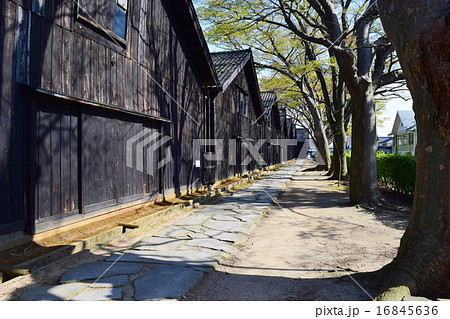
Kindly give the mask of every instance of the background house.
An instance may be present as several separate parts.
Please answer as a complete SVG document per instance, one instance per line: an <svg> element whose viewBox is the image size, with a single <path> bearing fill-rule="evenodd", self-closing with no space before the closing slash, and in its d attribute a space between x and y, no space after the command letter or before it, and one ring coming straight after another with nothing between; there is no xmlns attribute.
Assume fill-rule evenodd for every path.
<svg viewBox="0 0 450 319"><path fill-rule="evenodd" d="M403 155L408 154L415 155L415 148L417 144L417 135L416 124L413 111L397 111L394 123L391 134L390 134L393 138L393 153Z"/></svg>

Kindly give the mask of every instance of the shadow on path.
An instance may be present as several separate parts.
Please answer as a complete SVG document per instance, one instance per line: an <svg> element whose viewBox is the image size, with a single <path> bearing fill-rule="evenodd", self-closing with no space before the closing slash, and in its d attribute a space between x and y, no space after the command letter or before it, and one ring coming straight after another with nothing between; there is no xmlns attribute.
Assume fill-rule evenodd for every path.
<svg viewBox="0 0 450 319"><path fill-rule="evenodd" d="M246 274L233 274L216 271L206 275L203 280L214 281L215 285L214 292L209 291L200 282L187 293L185 300L192 301L198 300L209 301L317 301L369 301L372 299L347 276L330 278L291 278L275 276L248 275ZM367 291L371 296L375 296L375 291ZM366 288L368 283L363 283ZM343 275L340 271L338 275Z"/></svg>

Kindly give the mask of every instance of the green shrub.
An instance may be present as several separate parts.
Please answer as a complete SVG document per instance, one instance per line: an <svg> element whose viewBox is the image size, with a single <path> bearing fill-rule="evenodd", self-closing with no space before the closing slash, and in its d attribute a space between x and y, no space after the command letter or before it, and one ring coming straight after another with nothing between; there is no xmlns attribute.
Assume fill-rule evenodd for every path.
<svg viewBox="0 0 450 319"><path fill-rule="evenodd" d="M410 195L414 195L415 189L416 165L414 156L410 155L399 155L380 152L377 155L377 172L378 182L386 187L394 190L395 191ZM351 169L351 154L350 152L346 154L349 173Z"/></svg>
<svg viewBox="0 0 450 319"><path fill-rule="evenodd" d="M377 153L377 165L378 181L385 186L399 192L406 194L413 195L415 190L416 165L414 156L410 155L400 155L381 153Z"/></svg>

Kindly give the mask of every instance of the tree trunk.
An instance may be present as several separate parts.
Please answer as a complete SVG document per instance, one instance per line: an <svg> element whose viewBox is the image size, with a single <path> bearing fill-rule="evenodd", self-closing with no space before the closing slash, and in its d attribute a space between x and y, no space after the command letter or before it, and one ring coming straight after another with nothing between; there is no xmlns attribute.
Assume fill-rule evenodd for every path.
<svg viewBox="0 0 450 319"><path fill-rule="evenodd" d="M379 299L398 299L407 293L434 296L450 295L450 119L450 3L446 0L378 0L383 25L389 38L396 50L414 101L413 107L416 115L418 142L416 149L416 188L412 215L405 233L402 238L398 254L394 261L382 270L384 284Z"/></svg>
<svg viewBox="0 0 450 319"><path fill-rule="evenodd" d="M334 143L333 144L333 157L332 174L330 179L338 180L347 180L348 176L348 170L347 165L345 148L346 136L345 132L344 119L342 115L341 117L337 118L333 130Z"/></svg>
<svg viewBox="0 0 450 319"><path fill-rule="evenodd" d="M373 206L379 203L379 191L377 178L376 159L376 118L374 96L374 89L371 83L364 82L357 88L353 88L352 97L354 105L352 127L352 151L350 179L350 202L353 204L360 204L368 206Z"/></svg>
<svg viewBox="0 0 450 319"><path fill-rule="evenodd" d="M307 107L312 117L312 123L313 125L312 130L314 134L317 149L324 163L319 163L319 166L323 166L322 169L327 171L331 165L331 159L329 149L328 139L326 133L324 125L323 120L319 112L317 104L306 92L308 91L308 83L305 81L296 82L301 91L304 98L306 102Z"/></svg>
<svg viewBox="0 0 450 319"><path fill-rule="evenodd" d="M333 156L330 155L331 159L331 165L326 175L324 176L330 176L330 179L337 179L334 176L335 169L336 165L336 155L335 157L333 153ZM333 150L337 149L336 148L336 144L334 140L333 142Z"/></svg>
<svg viewBox="0 0 450 319"><path fill-rule="evenodd" d="M319 166L323 166L324 167L320 167L324 170L328 170L330 168L331 164L331 160L329 148L328 143L328 139L326 136L325 131L322 125L320 128L319 126L319 131L315 131L315 135L317 142L317 149L323 161L324 162L319 162Z"/></svg>

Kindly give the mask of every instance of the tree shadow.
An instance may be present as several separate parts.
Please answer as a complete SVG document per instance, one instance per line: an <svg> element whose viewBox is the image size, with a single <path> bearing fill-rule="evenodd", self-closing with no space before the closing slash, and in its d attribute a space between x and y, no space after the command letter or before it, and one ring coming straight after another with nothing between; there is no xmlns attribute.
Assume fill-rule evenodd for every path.
<svg viewBox="0 0 450 319"><path fill-rule="evenodd" d="M120 254L115 250L102 247L108 257L93 254L89 251L84 251L68 257L46 267L32 271L26 284L8 292L8 300L79 300L99 297L94 294L101 292L103 299L114 299L133 300L136 293L134 280L143 276L156 267L164 265L170 268L179 270L188 269L203 275L197 283L193 282L186 288L187 292L183 295L169 297L189 301L200 300L253 301L298 300L311 301L315 300L328 301L340 301L371 300L371 296L375 296L377 289L372 283L369 274L361 273L352 278L348 274L346 270L340 269L334 271L318 268L291 269L246 267L234 267L233 271L240 273L234 273L212 270L211 266L215 261L215 257L197 258L193 260L183 257L175 258L170 262L149 258L142 260L129 261L117 258ZM173 283L169 277L168 282L163 282L147 288L165 291L165 286L178 285L177 279L175 275ZM244 274L249 271L278 273L287 270L296 275L286 276L274 275ZM311 278L310 272L319 272L318 278ZM130 249L127 254L136 254L136 250ZM115 252L117 257L111 258ZM0 291L3 295L6 290Z"/></svg>
<svg viewBox="0 0 450 319"><path fill-rule="evenodd" d="M317 269L307 269L299 271L296 278L284 277L281 276L240 274L216 271L207 274L193 287L185 294L187 301L369 301L376 295L376 291L369 279L359 276L358 284L351 278L342 271L336 272L336 277L331 277L329 272L324 272L324 276L328 276L328 278L313 278L303 277L302 272L313 271L317 271Z"/></svg>
<svg viewBox="0 0 450 319"><path fill-rule="evenodd" d="M320 209L333 208L356 207L350 204L348 190L338 188L331 185L329 189L317 188L313 185L309 188L304 186L300 192L291 191L289 190L283 194L282 201L282 207L289 210L292 213L302 215L302 213L292 210L300 205L306 209L315 208ZM406 210L400 211L375 208L358 207L358 211L363 213L372 215L376 220L381 222L387 227L399 230L405 230L408 223L410 211ZM329 182L321 175L297 175L293 176L292 181L311 182L320 181ZM330 219L339 223L343 221L331 217L324 218L325 221ZM307 217L312 217L308 215Z"/></svg>
<svg viewBox="0 0 450 319"><path fill-rule="evenodd" d="M58 285L61 278L68 271L87 264L102 262L106 257L94 254L89 250L84 250L73 255L62 258L42 267L30 269L30 274L20 278L16 277L11 281L4 282L1 286L0 294L7 298L7 300L63 300L57 290L53 292L52 288L56 285ZM104 285L98 287L111 288L117 285L116 278L110 275L105 275L101 282ZM93 280L88 279L80 281L83 285L87 287L89 283L93 283L109 266L107 267L99 267L98 271L100 275L93 277ZM110 249L105 245L101 248L107 253L111 254L116 250ZM23 295L29 290L38 288L37 292L30 295ZM21 280L25 284L18 284Z"/></svg>

